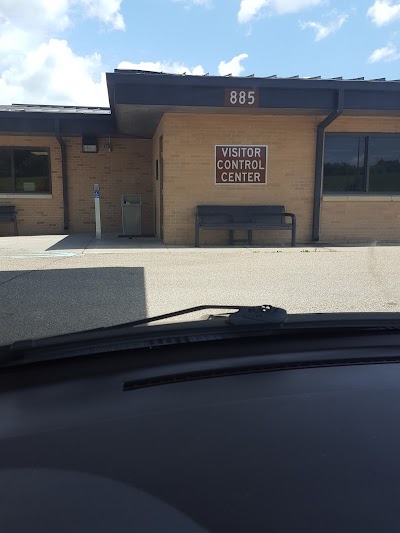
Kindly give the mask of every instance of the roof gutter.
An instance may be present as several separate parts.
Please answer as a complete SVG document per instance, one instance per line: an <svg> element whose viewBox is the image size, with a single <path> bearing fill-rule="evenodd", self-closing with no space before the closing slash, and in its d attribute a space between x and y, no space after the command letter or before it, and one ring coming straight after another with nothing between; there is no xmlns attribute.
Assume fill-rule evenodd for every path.
<svg viewBox="0 0 400 533"><path fill-rule="evenodd" d="M337 109L330 113L317 127L316 155L315 174L314 199L313 206L312 240L319 241L320 235L320 223L322 188L323 164L325 133L325 129L344 113L344 92L341 88L337 93Z"/></svg>
<svg viewBox="0 0 400 533"><path fill-rule="evenodd" d="M67 164L67 154L65 141L61 135L60 126L60 121L58 118L55 122L55 136L59 144L61 151L61 168L62 178L63 200L64 222L64 231L67 231L69 228L69 210L68 187Z"/></svg>

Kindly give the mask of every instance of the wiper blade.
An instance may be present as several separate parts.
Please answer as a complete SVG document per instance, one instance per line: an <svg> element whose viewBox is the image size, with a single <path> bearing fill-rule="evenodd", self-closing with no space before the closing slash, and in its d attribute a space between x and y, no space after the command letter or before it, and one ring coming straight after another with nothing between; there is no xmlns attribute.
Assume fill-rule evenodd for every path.
<svg viewBox="0 0 400 533"><path fill-rule="evenodd" d="M50 337L18 341L10 345L0 346L0 367L4 365L77 357L125 349L134 350L144 348L232 339L241 339L245 337L283 336L303 334L314 337L323 333L346 335L363 332L378 333L387 332L400 334L400 313L355 312L341 313L287 314L286 310L267 305L251 307L246 306L202 305L119 325L100 328ZM150 323L209 309L236 311L203 317L199 320L170 322L154 327L140 327Z"/></svg>
<svg viewBox="0 0 400 533"><path fill-rule="evenodd" d="M209 315L208 320L220 319L212 326L218 326L224 329L234 325L231 331L239 332L252 326L262 327L266 325L271 329L280 328L287 316L286 310L268 305L255 306L202 305L121 324L50 337L18 341L8 346L0 346L0 366L23 359L25 355L33 350L50 349L54 347L67 347L75 343L79 346L84 343L99 342L106 342L122 335L132 337L143 335L147 329L147 337L157 337L157 335L166 335L166 333L158 333L158 328L139 328L135 332L135 326L140 326L204 310L233 310L237 312L220 315ZM196 329L200 323L204 325L204 319L201 321L195 320L189 323ZM190 324L177 322L163 325L178 328L183 324ZM180 335L175 332L174 338Z"/></svg>
<svg viewBox="0 0 400 533"><path fill-rule="evenodd" d="M30 339L17 341L11 345L14 350L20 350L25 348L38 347L50 345L60 342L68 342L76 339L77 341L87 339L91 337L96 338L102 334L107 335L110 333L121 331L125 333L129 332L135 334L134 328L140 326L196 312L207 310L235 310L235 313L225 313L222 315L210 315L208 319L224 318L224 325L242 326L253 325L280 325L286 320L287 314L286 310L268 305L257 306L201 305L164 314L133 321L110 326L106 326L70 333L37 339ZM197 324L199 320L194 320L193 325ZM0 348L7 348L7 346L0 346Z"/></svg>
<svg viewBox="0 0 400 533"><path fill-rule="evenodd" d="M104 328L97 328L102 331L106 330L110 331L129 327L133 327L143 325L200 311L213 309L217 310L225 309L236 310L236 313L229 313L227 316L228 323L232 325L240 325L281 324L286 320L287 314L285 309L274 307L270 305L252 306L238 306L216 305L201 305L172 312L165 314L134 321ZM214 318L212 315L210 318Z"/></svg>

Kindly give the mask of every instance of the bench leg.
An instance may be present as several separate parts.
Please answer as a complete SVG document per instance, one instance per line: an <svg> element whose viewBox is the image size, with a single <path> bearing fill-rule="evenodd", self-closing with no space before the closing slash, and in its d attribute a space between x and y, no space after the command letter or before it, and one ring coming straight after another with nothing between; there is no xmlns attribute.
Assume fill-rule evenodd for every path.
<svg viewBox="0 0 400 533"><path fill-rule="evenodd" d="M195 247L199 247L199 226L197 222L195 225Z"/></svg>
<svg viewBox="0 0 400 533"><path fill-rule="evenodd" d="M15 236L19 236L18 235L17 221L15 218L14 220L14 232Z"/></svg>
<svg viewBox="0 0 400 533"><path fill-rule="evenodd" d="M292 237L291 246L294 247L296 246L296 221L293 221L292 228Z"/></svg>
<svg viewBox="0 0 400 533"><path fill-rule="evenodd" d="M230 230L230 245L232 246L234 243L234 230Z"/></svg>
<svg viewBox="0 0 400 533"><path fill-rule="evenodd" d="M252 245L253 243L253 237L252 230L248 230L248 245Z"/></svg>

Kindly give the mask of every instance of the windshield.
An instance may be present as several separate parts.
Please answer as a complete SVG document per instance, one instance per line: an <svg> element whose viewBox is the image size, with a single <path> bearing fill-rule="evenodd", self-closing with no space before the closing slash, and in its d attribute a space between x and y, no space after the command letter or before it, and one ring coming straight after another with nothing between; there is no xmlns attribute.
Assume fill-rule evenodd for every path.
<svg viewBox="0 0 400 533"><path fill-rule="evenodd" d="M268 304L296 313L351 311L400 311L399 257L400 229L400 85L397 79L400 56L397 32L399 4L372 0L356 6L340 0L327 3L316 0L289 1L153 0L145 2L68 0L61 2L13 0L0 6L0 344L109 326L200 305L253 306ZM204 316L205 311L173 318L186 321Z"/></svg>

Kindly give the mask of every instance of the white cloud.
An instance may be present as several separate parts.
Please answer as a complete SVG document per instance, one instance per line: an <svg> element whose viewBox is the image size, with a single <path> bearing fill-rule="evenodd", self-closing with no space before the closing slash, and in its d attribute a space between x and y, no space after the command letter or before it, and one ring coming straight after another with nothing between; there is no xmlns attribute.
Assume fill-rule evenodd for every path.
<svg viewBox="0 0 400 533"><path fill-rule="evenodd" d="M120 8L122 0L72 0L78 3L81 3L85 8L87 16L99 19L113 28L117 30L125 30L125 25L123 17L120 12Z"/></svg>
<svg viewBox="0 0 400 533"><path fill-rule="evenodd" d="M267 8L278 14L285 14L298 12L304 9L321 4L325 0L241 0L238 16L239 23L246 23L251 21L255 18L262 16L263 12Z"/></svg>
<svg viewBox="0 0 400 533"><path fill-rule="evenodd" d="M379 61L390 62L396 60L400 58L400 54L397 48L394 44L389 43L387 46L374 50L368 59L368 62L372 63L381 62Z"/></svg>
<svg viewBox="0 0 400 533"><path fill-rule="evenodd" d="M55 31L64 29L70 22L69 16L70 4L69 0L50 1L48 0L32 0L28 1L22 0L1 0L0 5L0 25L7 23L22 29L26 29L35 28L35 31L40 32L47 28L51 28Z"/></svg>
<svg viewBox="0 0 400 533"><path fill-rule="evenodd" d="M240 7L238 14L238 22L243 23L249 22L254 18L270 3L269 0L241 0Z"/></svg>
<svg viewBox="0 0 400 533"><path fill-rule="evenodd" d="M400 3L395 3L391 0L375 0L374 4L368 9L367 14L377 26L382 26L400 18Z"/></svg>
<svg viewBox="0 0 400 533"><path fill-rule="evenodd" d="M100 55L95 53L90 55L82 56L75 54L66 41L55 37L79 17L96 18L114 29L124 29L124 22L120 10L121 0L28 0L0 0L0 104L8 104L13 102L46 104L108 105L106 85Z"/></svg>
<svg viewBox="0 0 400 533"><path fill-rule="evenodd" d="M319 22L313 21L304 22L300 22L300 26L302 30L309 28L313 29L315 32L315 41L319 41L327 37L331 34L339 30L348 19L348 15L340 15L326 24L323 24Z"/></svg>
<svg viewBox="0 0 400 533"><path fill-rule="evenodd" d="M206 74L203 68L200 64L192 69L185 66L180 63L174 62L173 63L157 61L158 62L145 62L133 63L128 61L124 61L118 64L118 69L137 70L141 70L155 72L161 72L175 74L200 75L199 76Z"/></svg>
<svg viewBox="0 0 400 533"><path fill-rule="evenodd" d="M5 103L23 103L79 105L108 106L108 102L105 76L101 71L101 56L97 54L83 57L74 54L66 40L50 39L49 42L41 44L21 57L16 63L3 70L0 80L0 93Z"/></svg>
<svg viewBox="0 0 400 533"><path fill-rule="evenodd" d="M231 74L234 76L239 76L245 69L241 63L244 59L248 58L248 54L243 53L234 57L230 62L221 61L218 67L218 71L221 76L225 76Z"/></svg>
<svg viewBox="0 0 400 533"><path fill-rule="evenodd" d="M127 61L123 61L118 64L118 69L135 70L139 70L155 72L161 72L175 74L197 75L201 76L205 74L204 68L200 65L190 68L179 62L169 62L161 61L149 62L143 61L136 63ZM220 75L226 75L231 74L238 77L244 70L241 62L249 56L244 53L234 57L230 62L221 61L218 67L218 71Z"/></svg>
<svg viewBox="0 0 400 533"><path fill-rule="evenodd" d="M120 9L122 0L12 0L1 0L0 5L0 22L7 22L17 27L29 30L33 32L51 31L52 32L63 30L70 25L72 16L84 16L92 18L96 18L116 29L124 29L124 21Z"/></svg>

